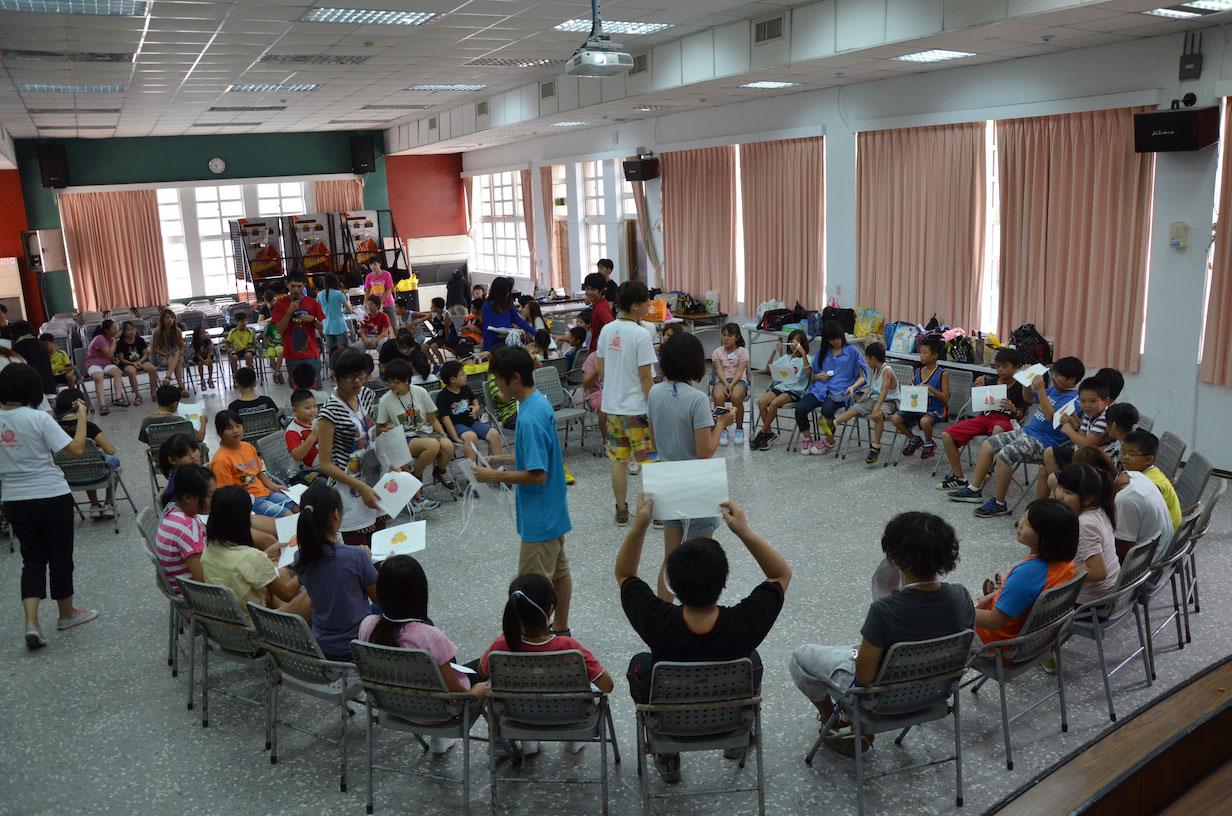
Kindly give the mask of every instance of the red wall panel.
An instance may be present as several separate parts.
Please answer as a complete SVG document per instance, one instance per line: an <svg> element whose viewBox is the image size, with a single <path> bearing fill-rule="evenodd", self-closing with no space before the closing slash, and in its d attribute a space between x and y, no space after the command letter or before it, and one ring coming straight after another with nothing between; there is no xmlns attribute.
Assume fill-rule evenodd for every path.
<svg viewBox="0 0 1232 816"><path fill-rule="evenodd" d="M15 170L0 170L0 257L17 257L20 263L27 317L37 326L44 320L42 301L35 277L25 266L21 232L27 229L27 219L19 172Z"/></svg>
<svg viewBox="0 0 1232 816"><path fill-rule="evenodd" d="M400 235L404 239L464 234L466 230L462 176L462 154L400 156L389 155L385 158L390 207Z"/></svg>

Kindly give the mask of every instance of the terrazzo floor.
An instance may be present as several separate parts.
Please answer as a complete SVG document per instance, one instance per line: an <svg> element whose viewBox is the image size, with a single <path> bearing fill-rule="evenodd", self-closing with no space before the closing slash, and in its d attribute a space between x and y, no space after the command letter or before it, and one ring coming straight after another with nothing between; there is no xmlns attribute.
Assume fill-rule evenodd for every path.
<svg viewBox="0 0 1232 816"><path fill-rule="evenodd" d="M0 544L0 598L9 598L0 648L0 813L7 814L295 814L363 813L365 796L363 722L358 716L350 733L350 790L338 792L336 748L290 729L281 729L279 764L272 767L262 747L263 712L219 695L212 698L210 727L202 730L198 711L185 710L186 671L174 680L165 664L167 606L155 587L132 513L124 507L118 536L108 522L86 522L77 529L75 552L78 605L99 608L101 619L67 633L54 633L54 609L43 606L50 646L33 654L24 648L17 597L21 557ZM770 814L855 813L854 762L823 750L811 769L802 762L818 731L811 706L792 684L785 664L793 647L802 642L854 642L870 599L869 579L881 556L878 542L884 522L905 509L927 509L948 519L961 535L961 563L950 579L975 590L984 579L1022 556L1009 519L976 520L971 506L948 503L917 459L896 468L866 468L861 454L843 461L784 453L781 443L769 453L720 448L728 464L732 497L745 506L753 526L783 552L795 571L783 613L763 646L766 807ZM1062 734L1055 700L1022 718L1013 727L1015 771L1005 771L996 687L962 695L965 809L955 809L953 765L867 782L868 812L889 814L980 813L1060 757L1098 736L1110 725L1093 644L1075 640L1065 649L1070 729ZM624 531L614 527L607 461L571 446L566 457L578 479L568 494L574 529L567 542L574 578L572 629L617 679L612 704L623 761L612 773L611 813L640 812L632 706L623 677L628 658L642 646L622 615L611 568ZM477 512L464 534L460 505L447 503L429 515L428 550L420 555L431 584L431 615L470 660L495 638L518 547L511 517L498 509ZM1227 617L1232 587L1213 578L1232 569L1232 523L1226 506L1219 511L1199 554L1204 610L1192 620L1193 643L1178 651L1172 629L1160 634L1156 684L1146 688L1139 662L1114 677L1115 702L1122 717L1229 652ZM376 813L460 814L460 785L378 772ZM597 786L500 785L499 813L600 813ZM99 424L121 447L125 480L139 508L149 503L148 475L135 431L148 406L116 410ZM871 773L940 756L953 746L948 722L915 729L901 748L884 738L868 756ZM597 745L569 757L560 746L549 745L519 771L500 765L501 776L597 774ZM460 746L443 758L424 757L411 738L383 731L378 744L381 763L461 773ZM753 765L742 771L715 753L684 757L684 785L753 783ZM660 801L657 814L756 813L755 797L743 794ZM729 531L719 531L733 568L724 602L735 602L761 579L756 566ZM282 717L319 732L337 728L333 711L297 694L282 694ZM1008 689L1012 713L1048 691L1053 681L1041 671L1027 675ZM488 807L489 777L483 743L473 749L472 812ZM260 679L253 673L215 660L213 679L237 689L260 692ZM1137 643L1132 624L1113 633L1109 652L1119 660ZM641 574L654 575L660 556L658 532L651 530ZM205 397L211 415L231 396L214 393ZM288 390L271 385L267 390L282 405Z"/></svg>

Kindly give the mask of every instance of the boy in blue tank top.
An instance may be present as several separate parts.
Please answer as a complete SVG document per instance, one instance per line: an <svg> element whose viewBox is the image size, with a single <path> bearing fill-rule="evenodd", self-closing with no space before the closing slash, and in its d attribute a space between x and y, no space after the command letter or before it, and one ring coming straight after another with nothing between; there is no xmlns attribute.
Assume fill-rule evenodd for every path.
<svg viewBox="0 0 1232 816"><path fill-rule="evenodd" d="M903 456L910 456L922 448L921 459L930 459L936 452L937 446L933 438L933 430L935 425L946 420L948 416L949 384L948 372L942 369L939 364L945 345L940 335L929 335L921 341L919 350L920 364L913 376L912 385L925 385L928 389L927 403L923 410L912 410L906 399L900 399L900 411L890 418L896 429L908 439L903 450ZM917 425L925 435L922 439L910 430Z"/></svg>

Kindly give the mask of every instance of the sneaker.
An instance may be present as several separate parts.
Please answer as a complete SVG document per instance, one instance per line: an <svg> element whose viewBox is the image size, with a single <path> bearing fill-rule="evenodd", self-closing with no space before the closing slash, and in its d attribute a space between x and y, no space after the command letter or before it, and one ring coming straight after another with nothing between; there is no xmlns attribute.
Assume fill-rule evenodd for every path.
<svg viewBox="0 0 1232 816"><path fill-rule="evenodd" d="M933 442L928 442L923 445L920 456L921 460L926 460L931 458L937 453L937 445Z"/></svg>
<svg viewBox="0 0 1232 816"><path fill-rule="evenodd" d="M924 445L923 439L913 435L907 442L902 450L902 454L904 457L911 456Z"/></svg>
<svg viewBox="0 0 1232 816"><path fill-rule="evenodd" d="M721 432L719 443L720 446L727 446L729 443L729 435L726 430Z"/></svg>
<svg viewBox="0 0 1232 816"><path fill-rule="evenodd" d="M564 466L565 480L567 485L571 485L575 484L576 480L575 476L567 464Z"/></svg>
<svg viewBox="0 0 1232 816"><path fill-rule="evenodd" d="M826 737L824 744L826 748L849 758L855 758L855 741L853 733L848 729ZM861 738L861 754L867 754L872 747L873 739L871 735L863 734Z"/></svg>
<svg viewBox="0 0 1232 816"><path fill-rule="evenodd" d="M819 426L825 436L830 437L834 435L835 429L834 421L822 415L819 419Z"/></svg>
<svg viewBox="0 0 1232 816"><path fill-rule="evenodd" d="M1045 672L1051 675L1055 675L1057 670L1056 665L1055 658L1049 658L1042 661L1039 665Z"/></svg>
<svg viewBox="0 0 1232 816"><path fill-rule="evenodd" d="M832 439L824 439L814 442L812 450L812 455L825 455L829 453L834 449L836 442Z"/></svg>
<svg viewBox="0 0 1232 816"><path fill-rule="evenodd" d="M737 428L734 432L733 441L736 446L742 446L745 441L745 431L741 428Z"/></svg>
<svg viewBox="0 0 1232 816"><path fill-rule="evenodd" d="M677 784L681 781L680 764L680 755L677 753L654 754L655 765L664 783L671 785Z"/></svg>
<svg viewBox="0 0 1232 816"><path fill-rule="evenodd" d="M989 498L986 502L975 510L974 513L977 517L986 518L1003 515L1008 515L1009 511L1007 506L1004 502L1000 502L993 498Z"/></svg>
<svg viewBox="0 0 1232 816"><path fill-rule="evenodd" d="M801 441L799 449L800 454L806 456L810 455L814 442L810 439L806 438Z"/></svg>
<svg viewBox="0 0 1232 816"><path fill-rule="evenodd" d="M943 490L952 492L968 486L968 482L964 479L958 477L951 473L941 482L936 485L937 490Z"/></svg>
<svg viewBox="0 0 1232 816"><path fill-rule="evenodd" d="M637 462L630 462L627 467L627 471L628 475L638 475L641 470L641 465Z"/></svg>
<svg viewBox="0 0 1232 816"><path fill-rule="evenodd" d="M623 527L628 525L629 521L629 513L627 503L623 508L619 505L616 506L615 513L615 522L618 527Z"/></svg>
<svg viewBox="0 0 1232 816"><path fill-rule="evenodd" d="M434 477L440 485L451 492L457 492L457 484L448 474L446 470L440 469L434 469Z"/></svg>
<svg viewBox="0 0 1232 816"><path fill-rule="evenodd" d="M444 755L460 741L456 738L430 737L429 740L430 753L434 755Z"/></svg>
<svg viewBox="0 0 1232 816"><path fill-rule="evenodd" d="M777 434L773 432L759 434L760 441L755 440L755 444L751 446L753 450L757 450L764 451L769 450L773 442L777 438Z"/></svg>
<svg viewBox="0 0 1232 816"><path fill-rule="evenodd" d="M441 504L437 501L423 497L422 492L411 500L410 505L413 513L417 514L437 509Z"/></svg>
<svg viewBox="0 0 1232 816"><path fill-rule="evenodd" d="M88 509L88 515L93 520L100 520L105 518L104 513L104 509L101 505L93 504Z"/></svg>
<svg viewBox="0 0 1232 816"><path fill-rule="evenodd" d="M33 625L27 625L25 636L25 641L26 645L29 650L35 650L46 646L47 642L42 634L41 629L37 623Z"/></svg>
<svg viewBox="0 0 1232 816"><path fill-rule="evenodd" d="M57 630L63 631L94 620L100 615L96 610L91 610L75 608L71 616L58 618L57 625Z"/></svg>
<svg viewBox="0 0 1232 816"><path fill-rule="evenodd" d="M983 503L982 490L982 486L978 487L968 484L958 489L953 491L948 494L951 501L973 503Z"/></svg>
<svg viewBox="0 0 1232 816"><path fill-rule="evenodd" d="M868 456L864 456L864 464L869 465L873 465L877 464L877 460L881 458L881 448L868 448Z"/></svg>

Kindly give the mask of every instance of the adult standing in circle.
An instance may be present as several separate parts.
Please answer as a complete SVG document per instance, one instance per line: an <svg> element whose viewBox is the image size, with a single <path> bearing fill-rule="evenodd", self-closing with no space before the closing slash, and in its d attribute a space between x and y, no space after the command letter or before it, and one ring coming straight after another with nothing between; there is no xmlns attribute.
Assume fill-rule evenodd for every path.
<svg viewBox="0 0 1232 816"><path fill-rule="evenodd" d="M62 451L79 457L84 451L87 431L87 409L85 403L77 400L74 435L70 438L51 415L38 409L44 398L42 378L31 365L13 363L0 372L0 502L20 544L22 559L21 592L25 618L25 640L28 649L37 649L47 645L38 620L38 608L50 585L50 594L59 607L58 630L64 631L97 618L98 612L74 608L73 568L74 506L69 486L53 459L55 454Z"/></svg>
<svg viewBox="0 0 1232 816"><path fill-rule="evenodd" d="M182 330L178 323L175 312L168 308L160 312L157 325L152 334L150 346L151 360L155 367L165 369L167 373L161 384L169 384L173 372L180 387L182 396L189 396L184 386L185 348Z"/></svg>
<svg viewBox="0 0 1232 816"><path fill-rule="evenodd" d="M283 338L283 351L289 372L300 362L307 362L314 372L314 387L319 387L321 366L320 351L317 340L318 324L324 322L325 316L318 301L306 293L307 278L301 271L287 276L288 294L277 298L272 311L272 319Z"/></svg>
<svg viewBox="0 0 1232 816"><path fill-rule="evenodd" d="M396 325L397 319L395 310L394 283L391 272L383 268L379 262L373 261L369 266L369 271L364 280L363 285L365 298L375 296L380 298L382 310L389 318L391 326Z"/></svg>
<svg viewBox="0 0 1232 816"><path fill-rule="evenodd" d="M465 315L469 308L470 299L469 295L470 287L465 271L461 268L455 268L450 279L446 286L446 308L452 311L459 311L458 313Z"/></svg>
<svg viewBox="0 0 1232 816"><path fill-rule="evenodd" d="M362 460L372 446L372 431L375 424L376 397L365 384L374 366L368 354L349 348L339 353L334 364L335 391L319 412L316 425L318 436L318 460L322 475L332 480L342 500L342 516L339 532L344 544L365 545L369 543L371 533L384 527L377 519L380 514L376 491L362 480Z"/></svg>
<svg viewBox="0 0 1232 816"><path fill-rule="evenodd" d="M349 334L343 312L351 313L351 305L338 277L333 273L325 273L324 278L324 286L318 294L317 298L323 309L325 316L322 328L326 346L326 360L330 359L334 349L349 345Z"/></svg>
<svg viewBox="0 0 1232 816"><path fill-rule="evenodd" d="M498 277L492 282L490 291L482 310L482 318L484 327L483 342L483 351L489 351L505 342L505 334L493 330L519 328L526 333L528 343L536 331L521 315L513 300L513 279L509 277Z"/></svg>

